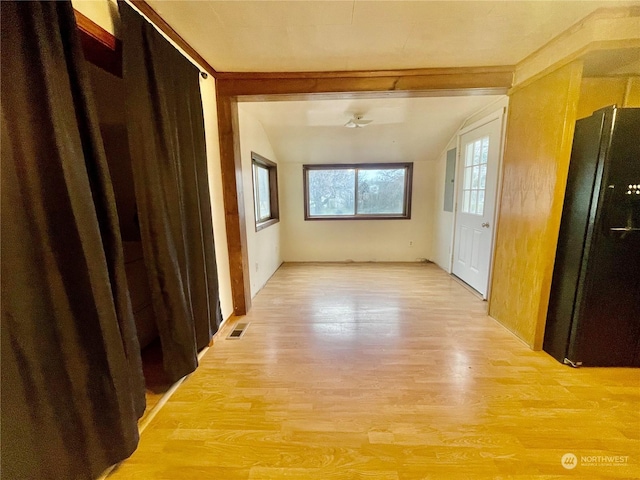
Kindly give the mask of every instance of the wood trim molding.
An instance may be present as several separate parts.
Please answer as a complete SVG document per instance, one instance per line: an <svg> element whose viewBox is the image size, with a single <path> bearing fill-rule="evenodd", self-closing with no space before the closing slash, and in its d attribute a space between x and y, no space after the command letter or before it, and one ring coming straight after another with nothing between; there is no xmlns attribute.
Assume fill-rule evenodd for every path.
<svg viewBox="0 0 640 480"><path fill-rule="evenodd" d="M218 72L218 79L223 80L256 79L295 79L348 78L400 77L439 75L458 75L461 73L473 73L477 74L496 73L513 73L514 66L504 66L466 67L435 68L396 70L349 71L326 71L304 72Z"/></svg>
<svg viewBox="0 0 640 480"><path fill-rule="evenodd" d="M640 20L640 6L625 6L609 8L604 7L596 10L579 21L521 60L516 66L514 77L514 89L523 85L527 82L531 83L589 53L598 50L608 50L631 48L637 47L640 37L637 33Z"/></svg>
<svg viewBox="0 0 640 480"><path fill-rule="evenodd" d="M230 96L252 96L331 93L388 92L419 92L456 90L458 95L462 92L469 94L489 91L504 93L512 86L514 67L510 66L492 67L451 68L402 71L356 72L317 72L295 73L219 73L217 79L217 87L221 95Z"/></svg>
<svg viewBox="0 0 640 480"><path fill-rule="evenodd" d="M218 72L186 41L145 1L143 0L129 0L129 2L137 8L141 12L159 29L173 41L208 73L214 77L214 78L218 76Z"/></svg>
<svg viewBox="0 0 640 480"><path fill-rule="evenodd" d="M122 76L122 42L117 38L84 15L74 9L74 13L84 55L86 60L114 75L121 78Z"/></svg>
<svg viewBox="0 0 640 480"><path fill-rule="evenodd" d="M546 50L557 48L558 44L564 42L581 30L585 29L592 22L602 19L622 18L631 17L636 17L640 16L640 6L624 6L620 7L602 7L592 12L587 16L582 18L549 41L522 59L518 64L519 65L526 63L539 56Z"/></svg>
<svg viewBox="0 0 640 480"><path fill-rule="evenodd" d="M635 40L619 41L606 41L592 42L555 63L550 65L534 75L513 86L508 93L510 96L521 89L526 87L557 70L575 61L580 61L587 62L591 55L603 52L627 49L631 50L640 48L640 38ZM591 76L592 72L585 72L585 76Z"/></svg>
<svg viewBox="0 0 640 480"><path fill-rule="evenodd" d="M234 315L239 316L246 315L251 306L250 276L247 246L246 219L239 138L238 108L236 99L228 96L221 96L218 92L217 99L221 169L225 217Z"/></svg>
<svg viewBox="0 0 640 480"><path fill-rule="evenodd" d="M484 95L506 95L509 89L504 87L496 87L494 88L460 89L404 90L386 91L339 92L317 93L264 94L250 95L244 95L236 97L239 103L248 102L289 101L299 101L361 99L394 98L448 97Z"/></svg>
<svg viewBox="0 0 640 480"><path fill-rule="evenodd" d="M75 17L77 26L79 30L90 36L111 50L116 50L117 46L120 41L117 38L87 17L83 14L76 10L74 10Z"/></svg>

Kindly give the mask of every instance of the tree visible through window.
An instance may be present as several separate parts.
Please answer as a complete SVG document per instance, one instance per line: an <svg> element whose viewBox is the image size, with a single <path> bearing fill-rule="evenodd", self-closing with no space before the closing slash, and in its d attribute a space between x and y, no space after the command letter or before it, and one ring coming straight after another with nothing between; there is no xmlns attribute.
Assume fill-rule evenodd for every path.
<svg viewBox="0 0 640 480"><path fill-rule="evenodd" d="M342 164L322 165L304 165L305 197L305 219L373 219L410 218L410 206L412 171L412 163L400 164L371 164L349 165Z"/></svg>
<svg viewBox="0 0 640 480"><path fill-rule="evenodd" d="M252 165L254 200L254 206L256 229L257 231L279 221L277 179L277 167L275 163L253 152L252 153Z"/></svg>

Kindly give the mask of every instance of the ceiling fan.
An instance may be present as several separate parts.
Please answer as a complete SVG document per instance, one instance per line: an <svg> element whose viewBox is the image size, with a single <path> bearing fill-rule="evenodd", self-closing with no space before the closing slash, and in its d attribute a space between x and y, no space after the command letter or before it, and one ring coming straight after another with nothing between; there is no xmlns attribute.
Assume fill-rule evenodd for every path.
<svg viewBox="0 0 640 480"><path fill-rule="evenodd" d="M371 120L365 120L363 115L359 114L354 114L352 118L344 125L344 127L351 128L362 128L371 123L373 121Z"/></svg>

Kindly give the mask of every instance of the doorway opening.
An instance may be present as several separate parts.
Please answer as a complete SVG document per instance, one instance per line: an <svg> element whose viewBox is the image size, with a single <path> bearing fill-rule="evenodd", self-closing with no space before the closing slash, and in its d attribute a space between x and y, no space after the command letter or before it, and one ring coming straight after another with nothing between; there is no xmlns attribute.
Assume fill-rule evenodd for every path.
<svg viewBox="0 0 640 480"><path fill-rule="evenodd" d="M484 118L462 130L458 138L458 153L456 201L451 271L457 277L481 295L483 299L487 299L488 294L496 226L498 193L501 160L503 148L504 109L499 109L496 113Z"/></svg>
<svg viewBox="0 0 640 480"><path fill-rule="evenodd" d="M143 255L137 211L132 168L125 114L124 86L122 78L86 61L97 111L106 157L114 191L120 230L123 245L126 276L142 358L146 389L145 393L147 406L141 422L173 384L164 371L161 345L156 324L146 266Z"/></svg>
<svg viewBox="0 0 640 480"><path fill-rule="evenodd" d="M431 260L450 273L451 246L453 242L454 215L442 202L440 187L446 184L444 168L440 177L440 164L445 165L445 147L470 128L461 129L460 124L478 127L476 119L494 115L482 124L498 119L497 139L492 139L491 152L501 150L502 116L494 113L503 110L507 100L504 95L436 95L409 97L390 96L383 98L361 95L356 98L316 95L293 99L289 96L254 99L241 98L238 103L239 118L237 130L241 147L241 164L245 179L249 178L250 154L254 146L273 151L278 165L279 187L285 201L281 206L281 214L284 221L280 230L281 246L264 248L253 241L252 225L247 225L249 278L256 276L258 256L278 252L284 262L417 262ZM311 166L347 163L354 165L388 161L392 159L413 162L412 218L361 222L332 219L320 223L307 221L303 215L308 197L302 181L304 169ZM354 112L364 112L369 124L358 129L343 128ZM484 196L481 208L477 204L480 188L476 185L466 194L470 202L472 189L475 196L474 213L484 212ZM246 219L253 216L253 199L247 193L244 207ZM469 169L468 176L484 167L483 175L486 181L487 161L479 161ZM435 256L436 242L447 253ZM497 168L489 173L497 178ZM244 180L246 190L250 180ZM482 196L488 187L482 186ZM443 242L435 237L446 237Z"/></svg>

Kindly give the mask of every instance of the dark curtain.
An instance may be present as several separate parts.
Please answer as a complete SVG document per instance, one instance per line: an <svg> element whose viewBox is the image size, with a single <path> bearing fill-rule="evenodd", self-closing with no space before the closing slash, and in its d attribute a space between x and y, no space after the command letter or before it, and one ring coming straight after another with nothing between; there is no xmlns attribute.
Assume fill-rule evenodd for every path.
<svg viewBox="0 0 640 480"><path fill-rule="evenodd" d="M9 479L88 479L97 477L105 468L130 456L138 442L137 420L144 410L144 391L139 349L128 295L115 202L99 129L70 2L2 2L1 7L1 226L1 280L2 477Z"/></svg>
<svg viewBox="0 0 640 480"><path fill-rule="evenodd" d="M207 345L221 321L206 159L204 124L199 83L199 71L145 20L130 7L120 1L123 38L123 78L126 86L128 131L144 257L149 274L154 310L162 346L164 367L171 379L176 380L197 368L197 351Z"/></svg>

